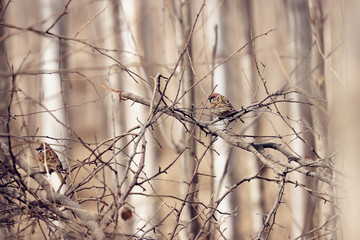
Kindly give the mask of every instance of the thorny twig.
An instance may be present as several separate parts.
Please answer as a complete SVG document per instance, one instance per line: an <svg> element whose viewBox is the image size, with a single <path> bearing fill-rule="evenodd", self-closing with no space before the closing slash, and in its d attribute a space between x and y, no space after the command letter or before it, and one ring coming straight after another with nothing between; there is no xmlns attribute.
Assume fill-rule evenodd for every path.
<svg viewBox="0 0 360 240"><path fill-rule="evenodd" d="M278 167L282 167L299 172L307 176L313 177L332 186L338 187L342 187L342 184L335 180L322 175L317 172L313 172L301 167L299 168L290 164L290 161L295 161L299 163L307 162L304 157L299 157L297 156L280 145L275 143L247 143L235 136L231 136L224 131L215 127L212 122L195 119L185 112L174 107L170 110L163 106L158 108L158 111L175 117L180 120L190 122L196 125L207 134L210 134L221 138L229 144L242 149L253 153L266 165L279 174L282 172ZM150 107L150 101L147 99L128 92L122 91L122 97L123 97ZM285 155L288 161L283 161L263 149L272 148ZM337 172L342 172L339 168ZM330 166L328 167L337 168L334 166Z"/></svg>

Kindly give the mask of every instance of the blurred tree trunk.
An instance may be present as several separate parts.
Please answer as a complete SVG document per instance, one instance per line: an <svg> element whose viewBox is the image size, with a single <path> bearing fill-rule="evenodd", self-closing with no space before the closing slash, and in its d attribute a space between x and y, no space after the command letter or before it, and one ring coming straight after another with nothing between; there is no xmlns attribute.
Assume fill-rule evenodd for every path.
<svg viewBox="0 0 360 240"><path fill-rule="evenodd" d="M181 175L184 182L188 183L187 185L183 185L181 191L183 195L187 196L186 200L189 202L185 204L180 220L186 225L185 231L181 231L180 235L182 239L191 239L195 237L199 230L199 219L197 219L198 214L194 205L190 203L195 201L196 197L195 193L198 181L198 177L194 173L197 164L195 156L196 150L196 144L194 136L195 132L195 128L193 124L189 123L185 123L185 128L183 132L182 141L186 146L187 150L183 153L181 161ZM191 2L184 0L175 0L174 3L175 21L175 25L178 50L179 52L183 50L190 34L191 26ZM180 67L181 67L180 71L184 72L182 80L182 93L187 92L183 99L182 106L189 111L191 115L193 114L195 102L194 90L190 88L194 82L194 75L192 71L191 60L192 56L191 43L187 48L186 53L181 60Z"/></svg>
<svg viewBox="0 0 360 240"><path fill-rule="evenodd" d="M232 185L235 181L234 174L238 174L238 166L242 163L232 161L237 157L234 157L235 152L232 147L227 144L224 140L218 138L212 147L217 151L212 153L214 183L214 195L216 199L224 193L228 189L225 187ZM223 1L219 6L215 8L213 24L217 27L218 40L215 44L217 49L214 56L215 65L221 60L231 55L235 48L232 34L235 30L232 25L234 14L234 9L236 13L236 1ZM213 76L213 87L216 86L215 92L219 93L227 97L232 103L237 102L239 89L237 81L239 76L238 65L233 61L229 61L215 69ZM241 223L238 228L234 228L234 218L224 215L216 215L218 222L218 228L227 239L236 239L236 231L241 231ZM242 209L238 205L238 201L236 201L236 194L231 193L218 205L218 210L225 213L233 213L237 208ZM220 121L218 128L223 128L226 126ZM215 232L213 239L219 238L220 234ZM210 3L214 6L218 5L218 1L213 1ZM233 124L227 127L231 128Z"/></svg>
<svg viewBox="0 0 360 240"><path fill-rule="evenodd" d="M5 135L10 134L7 127L8 121L11 121L11 117L8 113L8 108L10 99L10 95L9 93L10 89L10 85L11 79L4 76L9 72L7 65L5 42L4 40L0 42L0 72L4 77L0 77L0 133ZM9 179L7 167L13 164L8 162L4 154L0 151L0 160L3 164L0 168L0 184L5 185L8 183ZM4 212L1 217L1 221L5 221L3 227L7 222L7 227L0 228L0 236L3 236L4 239L12 233L11 224L14 221L9 213L5 213L7 211L2 211ZM9 206L8 200L0 194L0 206ZM4 36L4 28L0 26L0 36ZM3 9L0 13L3 13Z"/></svg>
<svg viewBox="0 0 360 240"><path fill-rule="evenodd" d="M63 124L67 125L66 118L66 113L64 108L65 102L63 87L63 84L58 73L54 73L50 74L42 74L42 82L41 93L43 97L41 103L51 113L44 113L41 118L40 131L40 135L47 136L57 139L63 139L61 140L52 140L48 139L44 140L50 144L59 144L66 145L64 139L68 139L68 133L66 128ZM60 71L59 66L60 57L59 40L54 38L43 38L42 43L42 55L41 57L42 71L47 72L55 72ZM56 4L50 0L42 0L42 6L39 10L42 18L48 20L44 27L45 27L44 31L48 30L48 31L56 34L60 34L60 22L50 28L53 23L56 19L56 17L50 17L55 12L60 11L63 7L61 2L57 2ZM56 187L60 182L56 174L51 174L51 181L56 190L59 187ZM61 154L57 154L65 167L66 165L66 161ZM52 146L54 150L61 151L63 148L56 146Z"/></svg>
<svg viewBox="0 0 360 240"><path fill-rule="evenodd" d="M143 60L148 59L152 62L157 62L160 50L160 44L158 44L160 34L158 32L160 28L159 24L156 20L157 14L160 11L149 11L149 9L155 9L155 6L158 6L158 2L149 0L145 1L143 0L139 0L137 4L133 4L137 6L137 20L141 15L142 21L138 23L136 34L136 43L132 44L136 47L136 53L143 57L137 57L137 61L139 62L138 72L150 83L154 84L153 78L155 77L158 71L156 67ZM143 220L136 223L136 229L144 229L145 224L148 228L155 226L159 223L159 215L156 214L159 204L158 198L151 198L138 196L136 201L141 202L146 202L146 204L138 204L138 211ZM156 147L158 144L154 139L154 135L156 138L156 133L150 133L148 130L145 135L147 143L146 155L147 159L147 164L145 164L144 170L148 176L152 175L157 171L157 167L159 163L158 158L159 154ZM146 96L146 98L150 99L152 98L153 90L150 85L146 84L142 81L141 82L142 96ZM156 181L148 184L147 193L156 195L155 189L159 188ZM150 231L146 236L155 237L155 231ZM144 118L147 114L148 108L146 109ZM134 17L134 22L136 21Z"/></svg>
<svg viewBox="0 0 360 240"><path fill-rule="evenodd" d="M289 24L290 36L292 43L290 51L293 60L290 60L291 69L294 69L291 78L296 87L300 89L305 93L308 93L308 97L297 94L292 95L293 99L302 102L309 102L306 98L312 96L312 91L310 77L308 73L311 71L311 29L308 4L307 1L297 0L287 2L288 8ZM303 140L296 136L292 144L292 149L302 157L306 157L315 158L314 154L311 148L315 147L314 140L312 133L313 121L310 106L301 103L291 105L290 111L292 119L296 121L292 127ZM312 223L312 219L314 211L314 206L313 199L302 188L292 188L292 197L291 208L293 212L294 224L293 222L292 236L297 237L313 229ZM313 180L306 178L298 173L293 173L291 178L312 188Z"/></svg>
<svg viewBox="0 0 360 240"><path fill-rule="evenodd" d="M258 87L262 85L260 77L256 73L253 56L254 52L253 44L249 44L243 51L244 53L240 59L240 66L241 72L238 73L242 76L233 77L234 83L231 85L236 85L236 81L241 81L241 99L243 107L257 101ZM262 201L263 192L263 181L251 181L248 186L249 196L249 201L247 201L248 209L250 209L251 227L250 231L256 233L261 227L263 223L263 217L260 213L265 213L264 205ZM254 32L253 15L253 1L243 0L237 5L240 12L242 25L240 39L240 43L243 44L250 41L253 36L257 34ZM260 167L258 159L252 154L242 151L241 154L240 159L247 159L243 162L247 165L247 171L246 176L253 176L260 172ZM255 121L250 126L250 122L241 127L241 133L249 135L258 136L259 134L259 121ZM237 92L233 93L237 95Z"/></svg>
<svg viewBox="0 0 360 240"><path fill-rule="evenodd" d="M107 128L107 132L109 137L114 139L112 151L113 165L116 172L111 174L111 184L115 186L118 198L126 190L128 182L128 177L125 181L121 188L120 184L125 174L125 168L120 166L126 166L127 148L123 149L123 147L129 139L127 138L123 138L115 142L116 137L127 131L127 125L125 112L128 110L123 104L119 104L119 98L118 93L110 92L111 96L105 103L106 105L107 117L108 121ZM124 34L121 30L125 29L126 23L125 18L120 11L121 5L121 1L114 1L108 11L109 13L105 15L105 24L98 28L103 31L102 35L107 36L104 42L105 49L115 49L116 51L107 53L122 63L123 59L121 52L124 48L122 40ZM114 65L114 61L109 58L106 61L109 68L107 75L107 81L111 88L119 90L124 89L124 82L121 80L125 78L125 73L121 71L119 66ZM110 3L106 1L103 4L104 9ZM118 228L119 221L116 221L114 228ZM132 231L126 231L127 234L132 234ZM128 225L133 224L129 221ZM120 152L118 151L124 149Z"/></svg>
<svg viewBox="0 0 360 240"><path fill-rule="evenodd" d="M159 3L151 0L142 0L139 5L140 11L140 16L143 16L139 30L139 38L138 36L139 47L138 51L143 57L139 60L141 60L144 71L147 77L155 77L159 71L158 66L154 63L159 63L161 60L162 44L158 44L162 41L161 38L161 29L165 27L158 24L166 24L163 22L161 22L159 14L157 14L161 11L149 11L149 9L157 9ZM152 93L152 89L149 89L149 93Z"/></svg>
<svg viewBox="0 0 360 240"><path fill-rule="evenodd" d="M59 75L61 84L61 88L63 89L62 96L64 106L63 113L66 120L64 123L69 127L71 127L69 112L67 107L68 103L68 99L70 99L71 95L71 90L70 92L71 86L70 81L69 74L67 70L69 66L69 50L68 46L64 40L59 40L59 65L60 71ZM68 32L68 27L70 23L68 20L67 14L58 21L58 26L60 35L66 36ZM68 169L69 165L68 159L63 159L63 169ZM70 143L66 141L63 141L64 146L68 146ZM62 151L67 155L67 149L63 147Z"/></svg>
<svg viewBox="0 0 360 240"><path fill-rule="evenodd" d="M136 53L126 55L126 61L133 63L133 67L128 67L133 71L145 79L147 79L140 57L142 54L141 48L139 44L141 36L142 26L138 20L142 18L142 14L141 7L142 1L131 1L121 0L119 6L121 21L124 21L122 31L122 50L126 53ZM140 230L145 232L150 228L157 224L156 209L156 199L149 197L135 194L128 198L135 211L132 229L132 235ZM126 101L121 105L125 105L121 114L126 116L126 126L130 128L138 124L138 120L143 123L147 116L149 109L139 104L133 104L132 102ZM150 176L156 172L155 167L157 163L156 144L151 133L148 130L145 135L147 145L146 150L145 165L143 169L143 177ZM151 98L148 87L141 78L137 83L126 74L117 80L121 81L121 85L125 90L147 98ZM143 187L147 194L156 194L154 191L155 184L146 183ZM132 167L136 169L139 167L140 154L136 154ZM155 235L153 231L146 233L147 237ZM141 152L141 143L136 151ZM130 145L129 151L133 151L132 145ZM130 159L126 158L127 162Z"/></svg>
<svg viewBox="0 0 360 240"><path fill-rule="evenodd" d="M360 235L360 230L359 226L360 218L360 187L359 189L360 176L359 172L360 168L359 154L360 144L360 130L359 126L360 112L360 93L359 95L360 83L359 79L360 73L360 69L359 65L360 61L360 31L358 26L360 18L360 2L353 0L341 1L342 11L336 11L337 15L334 14L334 18L331 25L331 38L334 42L338 42L341 38L341 51L337 51L336 57L331 63L332 71L339 74L333 78L335 97L333 102L335 111L334 116L336 122L337 136L341 145L345 147L344 159L341 163L346 172L345 185L344 189L338 189L338 195L345 194L346 199L340 201L343 205L341 212L341 223L346 222L343 234L338 234L338 239L357 239ZM340 32L333 29L339 22L339 18L344 25Z"/></svg>
<svg viewBox="0 0 360 240"><path fill-rule="evenodd" d="M332 147L333 143L329 137L329 122L327 104L327 98L325 72L324 31L324 22L325 18L323 12L322 0L308 0L309 5L312 34L311 57L311 85L315 98L318 99L317 106L314 107L312 112L314 125L314 132L318 135L315 139L316 152L322 156L327 158L336 150ZM316 200L313 219L313 226L316 227L320 226L333 217L335 213L331 203L324 204L323 200L317 198ZM328 187L327 184L320 182L317 183L317 188L319 192ZM336 229L335 220L334 220L327 225L330 227ZM329 176L333 175L332 169L327 169L326 171ZM329 191L334 197L336 192L329 188L328 193ZM317 236L327 232L319 230ZM332 159L326 159L327 163L331 165Z"/></svg>

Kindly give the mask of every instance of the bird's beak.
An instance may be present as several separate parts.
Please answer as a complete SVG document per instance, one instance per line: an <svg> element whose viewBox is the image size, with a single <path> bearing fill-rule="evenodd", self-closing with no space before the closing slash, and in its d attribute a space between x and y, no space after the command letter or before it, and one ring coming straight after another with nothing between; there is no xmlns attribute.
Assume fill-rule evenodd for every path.
<svg viewBox="0 0 360 240"><path fill-rule="evenodd" d="M40 146L39 148L35 148L35 150L40 151L41 151L41 150Z"/></svg>

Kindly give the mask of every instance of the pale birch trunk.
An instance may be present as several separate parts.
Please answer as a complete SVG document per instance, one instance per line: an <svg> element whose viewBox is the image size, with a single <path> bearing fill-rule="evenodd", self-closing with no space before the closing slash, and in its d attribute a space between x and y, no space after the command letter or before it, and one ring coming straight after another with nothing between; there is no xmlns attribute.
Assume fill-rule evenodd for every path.
<svg viewBox="0 0 360 240"><path fill-rule="evenodd" d="M336 150L332 147L334 143L331 138L329 138L331 132L329 128L329 117L327 91L328 78L325 78L325 62L326 60L324 43L324 25L325 17L323 11L323 2L319 0L309 0L309 10L311 21L312 36L311 57L311 85L315 98L318 99L312 113L314 125L314 132L319 136L315 138L315 146L316 152L328 159L324 160L329 164L335 160L329 157ZM333 217L335 213L334 206L330 203L324 204L323 200L319 199L316 199L313 221L313 224L315 228L323 224ZM335 189L328 189L328 185L318 182L317 187L318 191L325 191L335 196L336 192ZM329 227L334 228L336 227L336 221L332 220L328 225ZM333 173L330 168L325 172L331 176ZM318 234L326 233L326 231L319 231Z"/></svg>
<svg viewBox="0 0 360 240"><path fill-rule="evenodd" d="M66 160L60 152L64 151L64 147L55 145L66 145L66 140L68 137L68 133L65 125L67 124L66 119L66 113L64 109L64 100L63 95L64 93L60 76L57 72L52 74L43 74L42 77L41 95L43 96L41 103L48 112L41 115L41 120L39 131L40 135L46 136L59 140L44 139L42 140L50 144L56 144L51 147L58 153L58 156L65 169L68 165ZM41 68L43 72L56 72L59 70L59 40L52 38L44 38L42 40ZM43 19L47 19L55 12L59 10L59 4L61 3L54 4L54 2L49 0L42 0L41 11L40 13ZM50 177L51 183L56 191L60 185L60 180L56 174L52 173ZM53 26L49 31L58 34L60 33L60 28L59 23ZM53 17L45 24L44 29L45 30L50 27L56 18ZM63 192L66 189L62 188Z"/></svg>
<svg viewBox="0 0 360 240"><path fill-rule="evenodd" d="M126 55L126 62L132 63L136 67L131 67L130 69L146 79L145 71L141 65L141 61L139 57L140 49L138 45L139 41L139 31L141 31L141 26L137 26L139 16L141 15L140 6L141 2L133 1L121 1L120 13L123 17L124 25L126 26L123 30L121 35L122 43L122 50L126 52L135 53ZM128 198L130 205L134 207L134 218L132 221L132 233L139 235L156 225L157 221L155 214L156 210L155 199L139 195L133 195ZM120 103L123 107L121 114L125 114L127 128L131 128L138 124L138 120L143 123L147 116L149 109L139 104L134 104L128 101ZM156 152L155 148L156 144L151 133L147 131L145 135L147 143L145 162L145 165L143 171L147 177L153 175L156 171ZM144 97L150 98L147 87L140 78L137 84L133 79L128 76L124 76L123 78L118 78L125 90ZM151 185L149 184L144 184L147 194L155 194ZM140 156L138 153L134 159L134 164L131 166L135 169L139 168L138 167ZM156 234L152 231L146 234L146 237L150 237ZM137 152L141 151L141 143L138 147ZM131 143L129 151L134 151ZM137 190L142 192L144 190L138 189ZM151 82L153 80L147 79Z"/></svg>
<svg viewBox="0 0 360 240"><path fill-rule="evenodd" d="M185 123L185 128L182 135L182 141L187 149L182 155L181 162L181 175L182 181L188 183L181 186L181 194L188 197L184 198L189 202L186 203L180 218L181 223L187 226L180 233L180 239L191 239L195 237L199 231L199 227L196 210L191 202L195 201L195 197L196 186L198 182L198 177L194 173L197 164L195 156L196 150L196 144L194 136L195 132L194 124L189 123ZM181 52L185 46L185 44L190 34L191 24L191 2L182 0L176 0L174 3L175 21L176 37L177 41L178 51ZM187 49L187 53L182 57L180 65L180 72L184 71L181 88L182 93L188 92L183 99L182 103L183 107L189 111L192 116L195 103L194 89L190 89L194 82L194 75L192 71L191 65L192 52L190 43Z"/></svg>
<svg viewBox="0 0 360 240"><path fill-rule="evenodd" d="M309 12L307 1L298 0L288 1L289 19L289 26L290 36L292 43L290 47L290 54L293 58L290 61L290 67L293 71L291 79L297 89L301 89L301 91L311 97L311 87L308 73L311 71L310 59L311 41L311 34ZM295 140L292 142L291 147L299 156L314 158L314 154L311 148L314 148L314 138L311 130L313 123L310 107L302 103L291 105L290 111L291 117L297 122L291 122L294 130L303 140L294 135ZM302 188L291 188L291 207L293 220L292 233L292 237L297 237L312 229L312 225L313 207L311 202L311 198ZM311 187L311 181L299 173L294 173L290 176L293 180ZM309 102L306 97L295 94L291 97L298 101L305 102Z"/></svg>
<svg viewBox="0 0 360 240"><path fill-rule="evenodd" d="M246 106L257 101L258 88L262 86L261 77L256 74L253 57L254 51L252 44L251 44L243 50L244 54L240 59L240 70L238 78L234 79L233 87L237 85L235 81L241 81L241 95L242 105ZM248 186L249 192L249 200L247 204L250 210L249 213L251 221L251 232L256 233L261 227L263 223L263 218L262 214L266 211L262 205L262 187L263 181L251 181ZM252 5L256 4L251 1L243 0L238 6L241 16L243 28L241 30L241 34L240 43L243 44L251 40L251 34L256 35L253 28L252 19ZM257 174L260 170L258 159L252 154L245 152L241 152L240 159L245 160L244 162L247 166L246 176L252 176ZM250 121L240 127L240 132L249 135L257 136L259 132L258 126L259 120L252 123Z"/></svg>
<svg viewBox="0 0 360 240"><path fill-rule="evenodd" d="M231 185L235 181L233 181L231 172L236 172L235 170L231 170L230 165L236 166L240 163L234 163L231 154L232 149L225 141L219 138L213 145L213 148L216 149L217 153L212 152L213 167L214 183L214 193L215 199L223 194L227 189L226 187ZM232 4L229 2L223 2L219 8L216 8L210 27L212 32L216 25L218 28L218 35L217 50L214 56L215 64L221 59L228 57L234 49L232 49L232 39L229 35L231 31L230 25L231 17L229 10ZM231 84L236 76L232 71L234 69L228 62L215 69L213 76L213 86L217 86L215 92L219 93L227 97L231 102L235 99L231 94ZM227 239L235 239L234 219L230 216L217 214L216 216L218 220L220 230ZM230 194L218 205L218 210L222 212L231 213L237 208L234 194ZM212 1L210 6L215 6L219 1ZM225 124L221 122L217 127L224 128ZM219 233L217 233L212 237L215 239L219 238Z"/></svg>
<svg viewBox="0 0 360 240"><path fill-rule="evenodd" d="M106 103L106 109L109 122L107 125L108 136L114 138L113 146L113 156L114 169L116 169L116 173L112 176L116 191L120 192L125 189L119 189L119 184L124 173L124 168L119 165L126 165L125 158L126 154L118 153L118 150L126 143L125 139L115 142L116 137L126 131L126 115L124 114L126 111L122 104L119 104L119 98L118 94L114 92L110 92L111 96ZM108 36L104 42L106 49L115 49L118 51L107 53L121 62L123 59L121 54L118 52L122 50L122 34L121 29L125 29L125 20L119 9L122 5L116 1L110 5L108 12L105 16L104 32L103 35ZM121 80L125 74L121 72L119 67L115 65L113 59L107 59L106 62L109 67L106 80L110 87L114 89L120 90L124 88L124 84ZM104 7L106 8L109 2L105 2ZM126 152L126 149L122 150Z"/></svg>
<svg viewBox="0 0 360 240"><path fill-rule="evenodd" d="M0 77L0 123L1 121L0 128L0 134L10 134L9 130L7 129L7 125L8 121L11 121L11 117L8 113L8 105L10 101L10 95L8 94L10 89L10 83L11 79L7 77ZM6 66L6 59L5 42L1 40L0 45L0 71L5 73L9 72ZM6 165L7 167L13 164L8 161L0 170L2 176L1 180L1 184L7 184L10 178L6 175L5 177L3 174L6 169ZM12 228L9 226L7 227L0 228L0 236L3 236L3 240L12 233ZM2 217L9 222L14 221L13 217L9 213L5 213ZM4 206L9 205L9 201L5 198L0 196L0 205ZM4 36L4 28L0 26L0 36ZM0 159L4 161L6 159L5 155L1 152L0 155Z"/></svg>
<svg viewBox="0 0 360 240"><path fill-rule="evenodd" d="M110 92L110 96L105 103L105 106L107 114L108 124L106 124L108 137L113 139L113 141L109 143L112 145L112 166L116 171L111 173L109 180L119 196L125 191L129 182L127 177L121 187L120 185L125 174L125 167L128 154L127 148L119 152L130 139L126 137L116 141L116 137L127 131L127 111L131 110L120 102L119 95L114 92ZM107 54L121 62L124 60L123 56L121 52L126 46L123 41L127 34L126 27L126 20L124 15L121 11L122 6L120 1L115 1L109 6L110 2L107 1L103 3L103 7L107 10L107 14L104 15L105 20L103 26L100 28L103 32L103 36L107 36L104 42L104 48L117 50ZM127 76L112 59L108 58L105 60L108 67L106 81L106 85L109 85L111 89L123 90L126 84L121 80ZM132 234L135 228L132 221L125 222L123 227L118 227L119 222L117 221L114 228L119 228L122 233ZM116 210L121 214L121 208Z"/></svg>
<svg viewBox="0 0 360 240"><path fill-rule="evenodd" d="M359 108L360 100L360 83L359 79L360 73L359 63L360 63L359 47L360 35L359 26L360 14L360 5L359 1L342 1L342 6L345 12L336 12L341 16L345 26L342 32L332 31L332 39L341 39L344 45L338 53L339 61L334 60L331 65L334 72L338 74L338 78L332 78L336 93L334 101L334 105L336 105L336 111L334 116L338 123L336 126L340 142L345 148L344 159L342 163L346 173L344 193L339 191L339 193L346 194L347 198L341 201L343 207L341 212L344 213L340 221L345 222L345 230L342 235L338 234L338 239L357 239L360 235L360 230L359 226L360 218L360 187L359 189L360 176L359 172L360 168L359 154L360 144L360 130L359 126L360 112ZM331 25L335 26L338 23L335 18ZM339 95L343 89L343 94Z"/></svg>

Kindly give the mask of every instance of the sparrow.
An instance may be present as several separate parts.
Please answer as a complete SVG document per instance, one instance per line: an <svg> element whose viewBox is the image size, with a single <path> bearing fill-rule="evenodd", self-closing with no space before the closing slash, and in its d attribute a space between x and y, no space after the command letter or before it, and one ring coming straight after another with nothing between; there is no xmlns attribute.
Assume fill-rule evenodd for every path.
<svg viewBox="0 0 360 240"><path fill-rule="evenodd" d="M42 143L39 147L34 150L38 150L38 158L41 163L42 161L42 163L49 173L55 172L58 176L62 184L64 181L64 179L61 173L63 170L62 164L60 160L55 152L50 146L50 145L46 143Z"/></svg>
<svg viewBox="0 0 360 240"><path fill-rule="evenodd" d="M211 112L215 115L220 118L224 118L229 115L235 112L236 112L232 105L228 99L222 95L217 93L212 93L208 98L211 104Z"/></svg>

